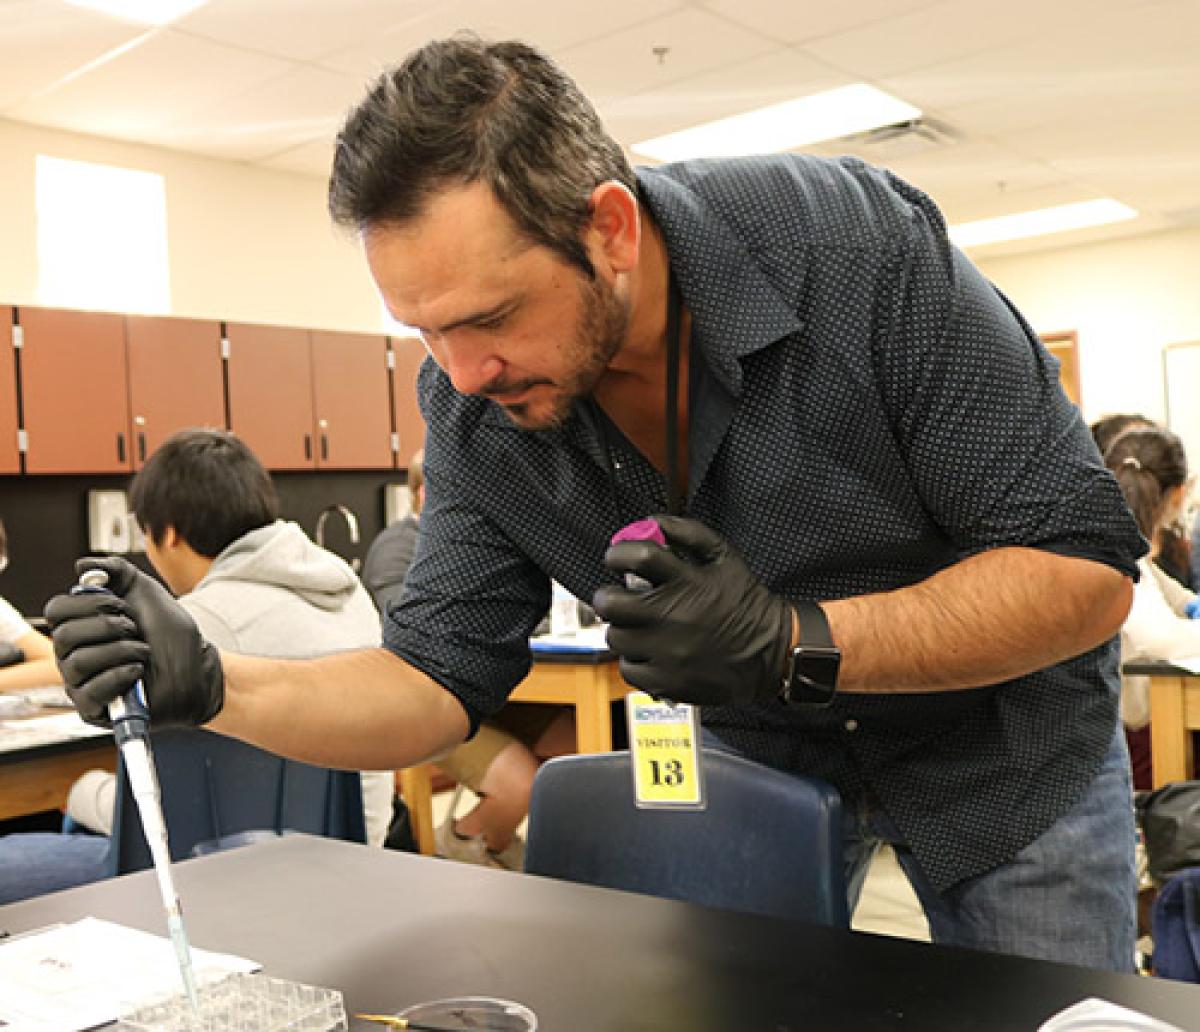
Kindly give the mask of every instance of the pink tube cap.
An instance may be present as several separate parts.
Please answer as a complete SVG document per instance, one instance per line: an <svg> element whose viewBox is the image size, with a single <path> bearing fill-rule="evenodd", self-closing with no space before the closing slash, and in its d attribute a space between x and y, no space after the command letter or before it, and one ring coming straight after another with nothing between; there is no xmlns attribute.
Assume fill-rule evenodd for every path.
<svg viewBox="0 0 1200 1032"><path fill-rule="evenodd" d="M643 519L629 524L622 528L613 535L610 543L615 544L622 541L632 541L649 540L663 546L667 544L661 528L657 521L653 519Z"/></svg>

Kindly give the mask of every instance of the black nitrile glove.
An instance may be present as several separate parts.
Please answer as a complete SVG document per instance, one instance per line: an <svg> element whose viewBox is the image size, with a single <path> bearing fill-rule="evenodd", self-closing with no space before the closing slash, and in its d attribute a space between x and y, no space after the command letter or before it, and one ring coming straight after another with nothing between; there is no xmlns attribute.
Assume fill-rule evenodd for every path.
<svg viewBox="0 0 1200 1032"><path fill-rule="evenodd" d="M95 568L108 573L107 591L54 596L46 606L45 616L51 627L56 659L69 696L85 722L109 727L108 704L128 691L139 678L143 680L153 727L200 726L218 714L224 702L224 678L217 650L202 637L194 621L163 586L120 557L80 559L76 565L77 574Z"/></svg>
<svg viewBox="0 0 1200 1032"><path fill-rule="evenodd" d="M698 704L744 704L777 699L792 631L792 609L786 600L771 593L751 572L739 554L717 534L695 520L656 515L669 546L665 548L650 541L624 541L608 547L604 563L618 574L633 573L653 585L642 591L607 585L597 591L592 606L609 625L608 646L620 656L620 672L628 683L658 697Z"/></svg>

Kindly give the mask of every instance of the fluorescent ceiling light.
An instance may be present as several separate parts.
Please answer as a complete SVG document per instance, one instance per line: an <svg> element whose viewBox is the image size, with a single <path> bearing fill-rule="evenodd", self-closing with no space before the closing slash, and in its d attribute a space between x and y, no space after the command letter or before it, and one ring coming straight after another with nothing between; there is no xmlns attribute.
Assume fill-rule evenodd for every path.
<svg viewBox="0 0 1200 1032"><path fill-rule="evenodd" d="M663 161L674 161L697 157L718 157L777 152L920 118L921 110L869 85L860 83L838 88L707 123L635 144L630 148L637 154Z"/></svg>
<svg viewBox="0 0 1200 1032"><path fill-rule="evenodd" d="M1089 201L1067 204L965 223L949 227L949 237L960 247L969 247L1009 240L1050 234L1133 219L1139 214L1134 208L1112 199L1097 199Z"/></svg>
<svg viewBox="0 0 1200 1032"><path fill-rule="evenodd" d="M67 0L68 3L98 11L104 14L124 20L147 25L161 25L166 24L203 5L208 0Z"/></svg>

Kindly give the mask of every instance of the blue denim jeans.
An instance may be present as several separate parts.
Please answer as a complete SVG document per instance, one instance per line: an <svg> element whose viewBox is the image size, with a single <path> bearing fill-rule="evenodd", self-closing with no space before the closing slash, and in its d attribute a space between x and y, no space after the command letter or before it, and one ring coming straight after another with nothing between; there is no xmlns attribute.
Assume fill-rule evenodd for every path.
<svg viewBox="0 0 1200 1032"><path fill-rule="evenodd" d="M18 833L0 836L0 904L8 904L39 895L96 881L106 876L110 843L109 837L86 834Z"/></svg>
<svg viewBox="0 0 1200 1032"><path fill-rule="evenodd" d="M845 851L850 909L856 905L871 858L882 843L891 844L928 920L933 942L1056 961L1097 969L1132 972L1136 938L1135 827L1130 770L1123 732L1120 726L1099 771L1077 803L1009 862L939 893L930 884L922 868L885 813L866 805L846 816Z"/></svg>
<svg viewBox="0 0 1200 1032"><path fill-rule="evenodd" d="M928 920L933 942L1118 971L1133 971L1136 934L1135 826L1129 760L1120 726L1099 771L1077 803L1009 862L942 892L936 891L887 814L866 802L844 816L844 847L849 909L856 907L871 859L882 844L891 844ZM732 750L707 730L702 735L705 747Z"/></svg>

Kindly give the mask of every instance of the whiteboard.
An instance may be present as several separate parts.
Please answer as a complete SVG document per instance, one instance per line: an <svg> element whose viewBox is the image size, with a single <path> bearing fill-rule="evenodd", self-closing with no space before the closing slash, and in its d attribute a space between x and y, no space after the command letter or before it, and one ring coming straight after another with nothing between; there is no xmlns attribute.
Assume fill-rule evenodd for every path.
<svg viewBox="0 0 1200 1032"><path fill-rule="evenodd" d="M1187 452L1189 471L1193 473L1200 471L1200 341L1168 345L1163 351L1163 366L1165 407L1168 427L1181 437Z"/></svg>

